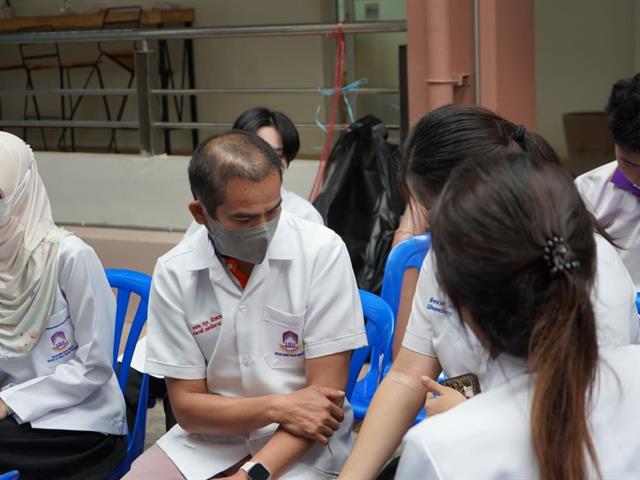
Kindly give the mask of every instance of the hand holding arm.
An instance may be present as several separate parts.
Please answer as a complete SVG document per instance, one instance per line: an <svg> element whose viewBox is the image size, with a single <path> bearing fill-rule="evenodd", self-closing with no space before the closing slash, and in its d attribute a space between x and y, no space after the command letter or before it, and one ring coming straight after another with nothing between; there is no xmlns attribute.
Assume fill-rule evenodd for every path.
<svg viewBox="0 0 640 480"><path fill-rule="evenodd" d="M274 479L285 470L287 466L293 462L313 444L312 440L294 435L281 426L265 446L254 456L253 461L262 463L271 474ZM333 389L344 389L347 381L350 351L313 359L306 359L305 364L307 383L313 387L323 387ZM329 436L334 432L332 430L323 432Z"/></svg>

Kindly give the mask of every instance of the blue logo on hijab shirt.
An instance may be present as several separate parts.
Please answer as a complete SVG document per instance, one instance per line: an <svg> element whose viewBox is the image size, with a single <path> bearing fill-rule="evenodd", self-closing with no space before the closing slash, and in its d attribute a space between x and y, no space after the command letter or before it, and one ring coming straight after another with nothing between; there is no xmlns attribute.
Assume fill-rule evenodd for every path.
<svg viewBox="0 0 640 480"><path fill-rule="evenodd" d="M428 304L426 308L431 311L448 316L452 314L451 310L447 308L447 303L434 297L430 297Z"/></svg>

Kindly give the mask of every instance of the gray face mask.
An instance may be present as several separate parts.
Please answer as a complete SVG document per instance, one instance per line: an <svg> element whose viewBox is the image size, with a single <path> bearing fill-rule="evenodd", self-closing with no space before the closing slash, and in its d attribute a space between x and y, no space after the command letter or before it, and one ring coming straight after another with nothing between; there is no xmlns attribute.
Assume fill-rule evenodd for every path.
<svg viewBox="0 0 640 480"><path fill-rule="evenodd" d="M241 229L228 229L216 220L209 217L210 222L211 234L215 243L215 247L220 254L253 264L260 264L264 260L268 248L275 233L280 216L280 213L276 217L268 222L257 225L253 227Z"/></svg>

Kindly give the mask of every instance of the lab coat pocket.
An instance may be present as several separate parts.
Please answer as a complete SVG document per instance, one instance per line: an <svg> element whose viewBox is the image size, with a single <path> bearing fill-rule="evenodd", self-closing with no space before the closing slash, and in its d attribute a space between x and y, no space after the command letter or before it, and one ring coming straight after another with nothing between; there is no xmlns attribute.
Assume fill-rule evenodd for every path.
<svg viewBox="0 0 640 480"><path fill-rule="evenodd" d="M304 366L304 344L302 335L303 331L304 318L304 314L293 314L280 311L271 307L265 307L262 325L263 330L262 334L263 352L265 360L270 367L275 369L292 368L302 369Z"/></svg>
<svg viewBox="0 0 640 480"><path fill-rule="evenodd" d="M34 352L37 356L39 365L43 366L47 369L53 368L58 364L73 358L73 354L79 348L75 339L75 331L68 308L66 306L61 310L50 317L46 328Z"/></svg>

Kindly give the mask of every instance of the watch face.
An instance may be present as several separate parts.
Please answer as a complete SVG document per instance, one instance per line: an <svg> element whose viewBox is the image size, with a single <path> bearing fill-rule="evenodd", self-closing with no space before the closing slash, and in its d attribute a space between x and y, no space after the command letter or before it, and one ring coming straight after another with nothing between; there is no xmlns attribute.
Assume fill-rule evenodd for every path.
<svg viewBox="0 0 640 480"><path fill-rule="evenodd" d="M257 463L251 467L248 472L248 475L251 480L270 480L270 473L261 463Z"/></svg>

